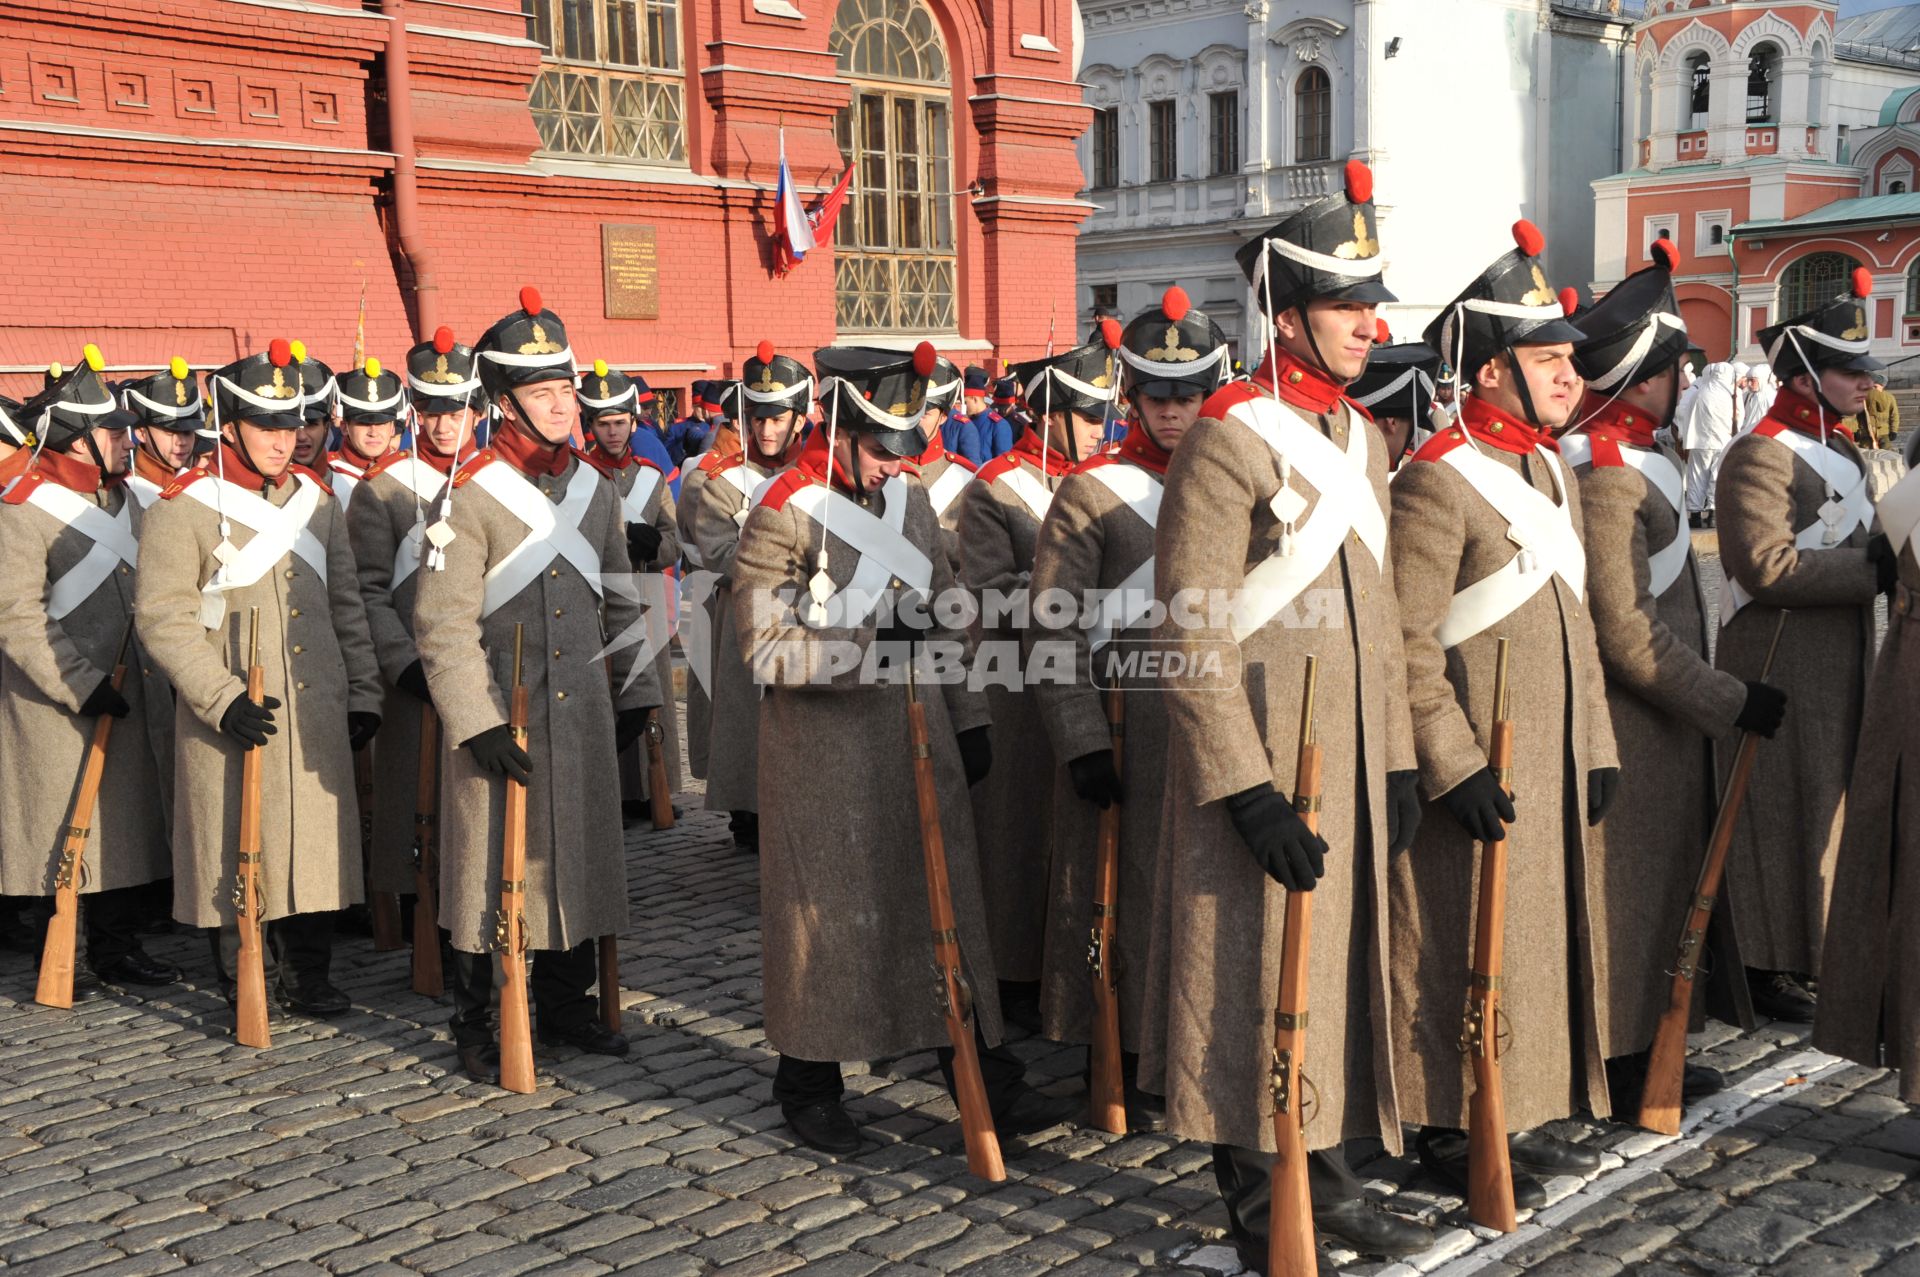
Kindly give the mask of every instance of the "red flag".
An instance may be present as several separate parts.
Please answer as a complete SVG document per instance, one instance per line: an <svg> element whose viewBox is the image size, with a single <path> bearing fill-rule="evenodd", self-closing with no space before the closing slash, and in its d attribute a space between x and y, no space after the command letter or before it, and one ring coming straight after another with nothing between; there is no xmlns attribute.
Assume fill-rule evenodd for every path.
<svg viewBox="0 0 1920 1277"><path fill-rule="evenodd" d="M817 201L816 206L808 211L808 219L812 226L816 243L829 241L834 224L848 194L855 169L850 165L834 187Z"/></svg>

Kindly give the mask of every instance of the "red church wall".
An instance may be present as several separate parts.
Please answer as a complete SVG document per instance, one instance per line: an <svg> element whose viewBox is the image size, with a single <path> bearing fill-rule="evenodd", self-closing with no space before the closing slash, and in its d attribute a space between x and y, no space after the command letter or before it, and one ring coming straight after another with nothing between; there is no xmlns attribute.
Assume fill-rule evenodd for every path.
<svg viewBox="0 0 1920 1277"><path fill-rule="evenodd" d="M348 364L364 278L368 352L397 359L420 318L396 244L382 77L393 23L343 0L335 13L208 0L17 0L0 17L0 117L45 128L0 124L0 197L9 209L4 265L16 296L31 302L33 327L0 325L0 390L37 387L25 366L75 358L80 334L97 335L110 364L158 364L174 352L211 367L276 335L302 336L322 359ZM836 338L833 249L824 245L782 281L769 274L781 129L797 186L828 187L843 170L832 122L849 95L827 50L834 4L809 5L804 22L756 14L750 0L681 0L687 166L676 173L606 164L532 162L540 140L526 101L540 64L515 0L409 0L406 7L420 206L419 248L433 317L471 340L533 282L567 322L577 356L644 368L662 386L734 371L762 337L806 355ZM1074 142L1090 118L1072 74L1069 0L928 0L945 38L952 89L958 335L941 343L957 361L1030 357L1044 348L1049 313L1073 313L1073 237L1084 214ZM648 224L658 242L658 319L607 319L601 225ZM1021 34L1045 35L1060 51L1021 49Z"/></svg>
<svg viewBox="0 0 1920 1277"><path fill-rule="evenodd" d="M1690 338L1704 349L1709 361L1721 361L1729 358L1732 328L1731 299L1724 290L1701 284L1681 284L1676 286L1675 293L1682 317L1686 321Z"/></svg>

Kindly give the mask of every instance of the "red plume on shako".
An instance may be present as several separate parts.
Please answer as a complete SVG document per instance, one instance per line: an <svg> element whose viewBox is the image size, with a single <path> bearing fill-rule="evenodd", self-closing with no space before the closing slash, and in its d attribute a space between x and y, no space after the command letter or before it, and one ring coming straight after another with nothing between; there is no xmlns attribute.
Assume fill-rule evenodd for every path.
<svg viewBox="0 0 1920 1277"><path fill-rule="evenodd" d="M279 367L286 367L291 360L291 350L290 343L285 338L275 338L269 343L269 359L272 365Z"/></svg>
<svg viewBox="0 0 1920 1277"><path fill-rule="evenodd" d="M938 355L932 343L924 340L915 347L913 358L914 373L923 378L931 375L937 365Z"/></svg>
<svg viewBox="0 0 1920 1277"><path fill-rule="evenodd" d="M537 315L544 309L541 294L536 287L529 285L520 289L519 298L522 310L529 315Z"/></svg>
<svg viewBox="0 0 1920 1277"><path fill-rule="evenodd" d="M1101 338L1106 347L1110 350L1116 349L1121 345L1122 327L1117 320L1110 316L1101 320L1100 326Z"/></svg>
<svg viewBox="0 0 1920 1277"><path fill-rule="evenodd" d="M1169 321L1177 323L1184 319L1191 307L1190 299L1183 289L1176 285L1167 289L1163 296L1161 306L1162 312Z"/></svg>
<svg viewBox="0 0 1920 1277"><path fill-rule="evenodd" d="M776 354L773 342L767 339L762 339L758 344L756 350L757 358L763 363L770 363Z"/></svg>
<svg viewBox="0 0 1920 1277"><path fill-rule="evenodd" d="M1537 257L1545 248L1544 236L1537 226L1528 220L1522 219L1513 224L1512 232L1515 243L1521 253L1530 257Z"/></svg>
<svg viewBox="0 0 1920 1277"><path fill-rule="evenodd" d="M1348 161L1345 167L1345 189L1349 201L1355 203L1365 203L1373 198L1373 176L1369 167L1362 161L1355 159Z"/></svg>
<svg viewBox="0 0 1920 1277"><path fill-rule="evenodd" d="M1678 252L1672 241L1664 238L1657 238L1650 247L1649 256L1655 263L1670 273L1678 272Z"/></svg>
<svg viewBox="0 0 1920 1277"><path fill-rule="evenodd" d="M1375 344L1384 345L1391 343L1391 334L1387 321L1383 319L1376 319Z"/></svg>
<svg viewBox="0 0 1920 1277"><path fill-rule="evenodd" d="M1870 271L1865 267L1856 267L1852 274L1852 294L1858 298L1865 298L1871 295L1872 287Z"/></svg>
<svg viewBox="0 0 1920 1277"><path fill-rule="evenodd" d="M1579 307L1579 300L1577 291L1571 285L1563 288L1559 291L1558 297L1563 313L1568 316L1572 316Z"/></svg>
<svg viewBox="0 0 1920 1277"><path fill-rule="evenodd" d="M455 338L452 329L445 325L441 325L435 331L432 342L433 348L437 354L446 354L452 351L455 344Z"/></svg>

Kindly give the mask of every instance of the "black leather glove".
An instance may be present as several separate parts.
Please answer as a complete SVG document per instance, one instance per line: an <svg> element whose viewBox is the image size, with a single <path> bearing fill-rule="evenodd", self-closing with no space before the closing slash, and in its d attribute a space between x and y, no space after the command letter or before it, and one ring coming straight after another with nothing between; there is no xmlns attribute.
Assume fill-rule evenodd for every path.
<svg viewBox="0 0 1920 1277"><path fill-rule="evenodd" d="M103 680L93 689L79 709L79 715L85 717L97 717L106 715L116 718L124 718L130 711L130 705L124 697L112 684L111 678Z"/></svg>
<svg viewBox="0 0 1920 1277"><path fill-rule="evenodd" d="M531 781L531 756L513 741L510 726L503 723L490 728L462 743L462 747L468 750L476 765L489 774L510 777L524 784Z"/></svg>
<svg viewBox="0 0 1920 1277"><path fill-rule="evenodd" d="M1503 836L1503 822L1512 823L1516 817L1514 802L1501 788L1490 769L1484 768L1465 779L1441 797L1441 801L1455 819L1476 842L1488 842Z"/></svg>
<svg viewBox="0 0 1920 1277"><path fill-rule="evenodd" d="M1885 534L1875 534L1870 539L1866 547L1867 558L1876 570L1876 593L1885 593L1892 590L1898 579L1898 552Z"/></svg>
<svg viewBox="0 0 1920 1277"><path fill-rule="evenodd" d="M658 555L662 542L662 533L651 525L640 523L629 523L626 530L631 565L636 570L642 570L652 565Z"/></svg>
<svg viewBox="0 0 1920 1277"><path fill-rule="evenodd" d="M248 748L263 746L269 737L278 731L271 711L280 707L281 701L271 696L263 696L263 704L255 705L244 692L233 700L223 712L220 723L220 731Z"/></svg>
<svg viewBox="0 0 1920 1277"><path fill-rule="evenodd" d="M1418 773L1414 770L1388 772L1386 779L1387 835L1389 855L1396 855L1411 846L1422 818L1422 810L1418 794Z"/></svg>
<svg viewBox="0 0 1920 1277"><path fill-rule="evenodd" d="M1618 791L1619 767L1604 767L1591 770L1588 774L1588 824L1595 827L1603 820Z"/></svg>
<svg viewBox="0 0 1920 1277"><path fill-rule="evenodd" d="M992 761L992 752L988 726L979 726L957 733L956 737L968 786L976 785L990 773Z"/></svg>
<svg viewBox="0 0 1920 1277"><path fill-rule="evenodd" d="M1113 804L1121 802L1124 796L1122 781L1115 767L1112 749L1104 749L1085 754L1068 762L1069 777L1074 791L1078 797L1104 810Z"/></svg>
<svg viewBox="0 0 1920 1277"><path fill-rule="evenodd" d="M1745 684L1747 691L1747 697L1733 725L1741 730L1754 732L1765 738L1772 739L1783 720L1788 699L1786 692L1765 683L1750 681Z"/></svg>
<svg viewBox="0 0 1920 1277"><path fill-rule="evenodd" d="M646 708L629 708L616 711L615 733L616 753L621 752L638 740L645 730L650 716L650 710Z"/></svg>
<svg viewBox="0 0 1920 1277"><path fill-rule="evenodd" d="M1264 872L1289 891L1311 891L1324 872L1325 841L1308 829L1288 798L1276 792L1268 782L1225 799L1226 806L1235 828Z"/></svg>
<svg viewBox="0 0 1920 1277"><path fill-rule="evenodd" d="M367 711L349 711L348 717L350 749L355 753L368 746L382 724L380 715Z"/></svg>
<svg viewBox="0 0 1920 1277"><path fill-rule="evenodd" d="M421 660L415 660L401 672L397 680L397 687L423 702L431 702L429 686Z"/></svg>

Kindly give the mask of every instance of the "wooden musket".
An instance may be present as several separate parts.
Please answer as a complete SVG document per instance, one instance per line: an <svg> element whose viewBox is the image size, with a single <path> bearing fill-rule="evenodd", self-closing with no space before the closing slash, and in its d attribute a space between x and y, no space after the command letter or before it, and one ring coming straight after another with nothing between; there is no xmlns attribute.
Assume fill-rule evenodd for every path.
<svg viewBox="0 0 1920 1277"><path fill-rule="evenodd" d="M237 873L233 897L238 938L236 1005L236 1039L245 1045L262 1049L270 1046L264 959L261 814L263 753L265 746L245 746L242 762L242 789L238 834ZM259 608L250 608L246 697L256 705L264 704L264 670L259 660Z"/></svg>
<svg viewBox="0 0 1920 1277"><path fill-rule="evenodd" d="M1475 1088L1469 1104L1468 1212L1474 1223L1502 1232L1512 1232L1517 1225L1500 1056L1503 1050L1502 1015L1499 1005L1502 982L1507 873L1505 828L1498 838L1482 845L1473 958L1461 1047L1471 1057ZM1511 795L1515 732L1508 705L1510 640L1504 636L1498 639L1489 763L1494 776L1505 792Z"/></svg>
<svg viewBox="0 0 1920 1277"><path fill-rule="evenodd" d="M524 909L527 830L527 786L510 774L505 779L500 905L496 916L495 943L501 959L503 977L500 995L500 1086L509 1091L529 1095L535 1088L526 952L527 945ZM529 696L522 677L524 625L515 624L512 688L509 719L512 742L525 751L529 746Z"/></svg>
<svg viewBox="0 0 1920 1277"><path fill-rule="evenodd" d="M1304 1067L1308 1006L1308 974L1311 933L1311 891L1287 892L1270 1083L1272 1095L1276 1155L1270 1181L1269 1274L1273 1277L1312 1277L1318 1270L1304 1133L1309 1086ZM1308 829L1317 834L1321 796L1322 751L1315 736L1317 657L1307 656L1295 778L1294 809Z"/></svg>
<svg viewBox="0 0 1920 1277"><path fill-rule="evenodd" d="M1093 985L1093 1028L1091 1050L1091 1122L1095 1128L1118 1134L1127 1134L1118 988L1117 907L1121 804L1115 800L1099 813L1092 927L1088 953ZM1107 690L1107 711L1114 771L1120 773L1124 764L1124 693L1117 684Z"/></svg>

